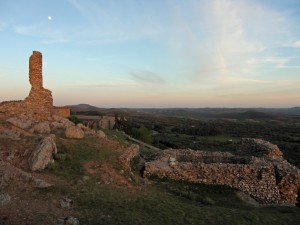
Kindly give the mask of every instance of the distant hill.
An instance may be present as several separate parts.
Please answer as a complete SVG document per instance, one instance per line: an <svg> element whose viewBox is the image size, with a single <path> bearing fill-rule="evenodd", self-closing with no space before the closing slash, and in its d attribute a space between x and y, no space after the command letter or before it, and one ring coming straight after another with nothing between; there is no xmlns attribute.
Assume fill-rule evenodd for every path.
<svg viewBox="0 0 300 225"><path fill-rule="evenodd" d="M122 114L122 115L126 114L125 109L111 108L101 108L87 104L79 104L77 105L71 105L67 106L71 109L71 114L90 115L101 115L99 116L105 115L109 115L113 116L116 114Z"/></svg>
<svg viewBox="0 0 300 225"><path fill-rule="evenodd" d="M300 107L286 108L128 108L101 108L87 104L70 105L68 106L74 114L78 113L88 115L101 115L130 114L134 114L147 113L160 115L180 117L201 118L218 118L253 119L260 119L258 118L272 119L280 117L300 117Z"/></svg>
<svg viewBox="0 0 300 225"><path fill-rule="evenodd" d="M86 104L80 103L82 104L72 105L67 106L73 111L97 111L101 109L99 108L98 107L87 104Z"/></svg>
<svg viewBox="0 0 300 225"><path fill-rule="evenodd" d="M224 118L241 119L274 119L278 117L275 115L257 111L250 110L245 112L239 113L228 113L219 115L219 117Z"/></svg>
<svg viewBox="0 0 300 225"><path fill-rule="evenodd" d="M148 109L138 109L142 112L155 113L168 116L190 117L193 118L225 118L248 119L252 119L265 118L272 119L276 117L300 117L300 107L294 107L292 108L166 108L154 109L156 108Z"/></svg>

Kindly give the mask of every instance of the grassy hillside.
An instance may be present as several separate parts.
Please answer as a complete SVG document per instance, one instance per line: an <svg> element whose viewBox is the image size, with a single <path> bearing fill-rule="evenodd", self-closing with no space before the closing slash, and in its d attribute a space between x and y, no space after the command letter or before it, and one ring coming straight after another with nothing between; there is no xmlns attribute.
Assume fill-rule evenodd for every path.
<svg viewBox="0 0 300 225"><path fill-rule="evenodd" d="M245 224L297 224L300 220L300 209L295 207L256 207L242 201L236 196L237 191L227 187L215 186L156 180L149 181L141 178L134 172L123 171L118 162L118 157L122 148L130 144L121 133L110 131L109 136L115 142L107 142L94 138L87 138L83 140L74 140L58 139L58 154L56 163L47 169L44 173L58 176L64 181L51 188L40 190L37 195L46 201L63 196L70 198L74 201L74 207L70 213L78 218L82 224L98 225L103 224L123 224L137 225L142 224L164 224L236 224L240 225ZM151 154L151 150L141 148L143 154Z"/></svg>

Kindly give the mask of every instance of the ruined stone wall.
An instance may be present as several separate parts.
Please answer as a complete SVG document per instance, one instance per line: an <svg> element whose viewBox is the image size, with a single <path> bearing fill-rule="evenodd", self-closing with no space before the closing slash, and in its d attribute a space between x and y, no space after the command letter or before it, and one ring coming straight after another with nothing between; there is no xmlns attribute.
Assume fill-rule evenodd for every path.
<svg viewBox="0 0 300 225"><path fill-rule="evenodd" d="M3 119L7 117L13 116L14 115L19 112L20 109L23 108L23 101L5 101L0 103L0 118Z"/></svg>
<svg viewBox="0 0 300 225"><path fill-rule="evenodd" d="M249 155L259 157L263 157L265 156L274 159L282 156L283 155L278 146L271 143L267 141L260 139L243 138L242 143L237 153L237 154L242 155Z"/></svg>
<svg viewBox="0 0 300 225"><path fill-rule="evenodd" d="M138 156L140 152L139 149L139 145L133 144L131 146L127 148L123 154L119 157L119 161L121 165L125 170L130 171L131 171L131 162L134 157Z"/></svg>
<svg viewBox="0 0 300 225"><path fill-rule="evenodd" d="M52 115L54 115L66 118L70 117L70 108L66 107L53 107L52 110Z"/></svg>
<svg viewBox="0 0 300 225"><path fill-rule="evenodd" d="M295 205L297 202L297 192L300 187L300 171L295 167L290 164L280 156L273 158L268 155L275 147L267 141L263 147L267 154L259 158L253 156L251 157L235 156L229 153L215 152L216 153L188 150L174 150L170 149L165 151L158 160L146 163L144 175L147 177L156 176L162 178L168 178L174 180L184 180L197 183L227 185L231 187L239 189L255 197L264 203L290 204ZM254 144L258 146L263 143L261 140L252 139L251 142L248 138L241 146L250 147ZM248 142L251 146L246 146Z"/></svg>
<svg viewBox="0 0 300 225"><path fill-rule="evenodd" d="M196 151L189 149L166 149L168 150L164 150L164 156L174 157L180 162L184 162L215 163L223 163L242 164L249 163L250 159L250 157L244 156L237 156L232 154L228 152L214 152L200 151Z"/></svg>
<svg viewBox="0 0 300 225"><path fill-rule="evenodd" d="M102 116L102 117L99 122L99 126L104 129L108 129L111 130L113 129L116 122L115 119L115 117L109 116Z"/></svg>
<svg viewBox="0 0 300 225"><path fill-rule="evenodd" d="M42 54L37 51L33 51L33 52L29 59L29 81L31 85L31 89L28 97L23 101L18 101L4 102L0 103L0 111L1 117L7 117L14 116L18 117L21 116L25 116L37 120L47 120L51 115L53 104L53 100L52 96L51 91L46 89L43 87L42 72Z"/></svg>

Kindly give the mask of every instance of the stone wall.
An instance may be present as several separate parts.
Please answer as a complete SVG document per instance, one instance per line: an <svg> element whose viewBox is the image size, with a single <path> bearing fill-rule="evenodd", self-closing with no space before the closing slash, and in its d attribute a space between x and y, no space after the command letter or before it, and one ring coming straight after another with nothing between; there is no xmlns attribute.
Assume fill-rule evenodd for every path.
<svg viewBox="0 0 300 225"><path fill-rule="evenodd" d="M197 183L201 183L225 185L239 189L251 195L259 200L263 203L290 204L295 205L297 202L297 192L300 187L300 173L298 169L290 164L280 156L268 155L276 148L277 155L281 155L279 149L270 143L257 139L244 139L242 146L247 149L252 149L251 146L256 146L256 150L260 151L257 146L262 147L261 151L265 151L266 154L259 157L246 155L242 156L236 156L229 153L215 152L208 152L188 150L176 150L170 149L164 151L160 158L155 161L147 162L145 166L145 171L144 175L147 177L156 176L162 178L167 178L175 180L184 180Z"/></svg>
<svg viewBox="0 0 300 225"><path fill-rule="evenodd" d="M33 52L29 59L29 81L31 85L31 89L28 97L27 97L22 101L16 101L4 102L0 103L0 118L6 118L14 116L17 117L27 117L38 121L49 120L52 115L53 107L53 100L51 91L43 87L42 66L42 54L37 51L33 51Z"/></svg>
<svg viewBox="0 0 300 225"><path fill-rule="evenodd" d="M70 108L66 107L55 107L55 105L52 109L52 115L54 115L66 118L70 117L70 110L71 112Z"/></svg>
<svg viewBox="0 0 300 225"><path fill-rule="evenodd" d="M115 117L111 116L102 116L102 117L99 122L99 126L104 129L108 129L111 130L114 128L116 121L115 122Z"/></svg>
<svg viewBox="0 0 300 225"><path fill-rule="evenodd" d="M125 170L130 171L131 171L131 162L134 157L138 156L140 152L139 149L139 145L133 144L125 150L123 154L119 157L119 161L121 165Z"/></svg>

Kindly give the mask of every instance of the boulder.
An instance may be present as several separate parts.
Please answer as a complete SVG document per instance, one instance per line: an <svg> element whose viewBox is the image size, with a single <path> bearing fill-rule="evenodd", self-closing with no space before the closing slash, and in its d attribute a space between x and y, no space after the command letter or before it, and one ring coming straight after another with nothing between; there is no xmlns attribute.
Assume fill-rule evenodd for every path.
<svg viewBox="0 0 300 225"><path fill-rule="evenodd" d="M106 134L101 130L98 130L97 132L97 136L100 138L106 138Z"/></svg>
<svg viewBox="0 0 300 225"><path fill-rule="evenodd" d="M58 219L58 223L56 224L61 225L80 225L79 220L77 218L70 216L68 217L67 217L63 219Z"/></svg>
<svg viewBox="0 0 300 225"><path fill-rule="evenodd" d="M67 138L82 139L84 138L84 133L82 129L80 127L76 126L69 126L71 127L67 127L65 133L65 135Z"/></svg>
<svg viewBox="0 0 300 225"><path fill-rule="evenodd" d="M46 122L41 122L36 124L35 126L34 124L33 131L35 132L43 134L49 134L51 131L50 127L49 122L45 121Z"/></svg>
<svg viewBox="0 0 300 225"><path fill-rule="evenodd" d="M22 119L14 117L12 117L6 120L15 126L21 128L25 130L27 130L33 125L33 121L28 119Z"/></svg>
<svg viewBox="0 0 300 225"><path fill-rule="evenodd" d="M54 129L60 128L64 128L64 125L61 123L55 121L51 123L51 128Z"/></svg>
<svg viewBox="0 0 300 225"><path fill-rule="evenodd" d="M59 123L60 123L62 127L68 128L66 127L74 126L75 124L69 120L63 117L55 115L53 115L52 118L54 121L54 122L58 122L54 124L58 125L56 124Z"/></svg>
<svg viewBox="0 0 300 225"><path fill-rule="evenodd" d="M36 149L37 150L34 150L28 160L30 168L32 171L43 170L53 159L52 160L52 155L53 153L57 153L57 149L55 141L55 136L56 135L52 134L43 139L39 144Z"/></svg>
<svg viewBox="0 0 300 225"><path fill-rule="evenodd" d="M5 192L0 192L0 207L5 205L9 203L11 198L10 199L10 195Z"/></svg>
<svg viewBox="0 0 300 225"><path fill-rule="evenodd" d="M71 121L67 119L63 118L61 122L63 125L63 126L67 128L71 126L72 126L76 125Z"/></svg>
<svg viewBox="0 0 300 225"><path fill-rule="evenodd" d="M96 131L88 127L81 123L80 123L76 125L78 126L77 127L81 128L84 132L85 135L95 136L96 135Z"/></svg>
<svg viewBox="0 0 300 225"><path fill-rule="evenodd" d="M16 130L12 129L0 129L0 138L6 138L16 140L20 139L20 132Z"/></svg>

